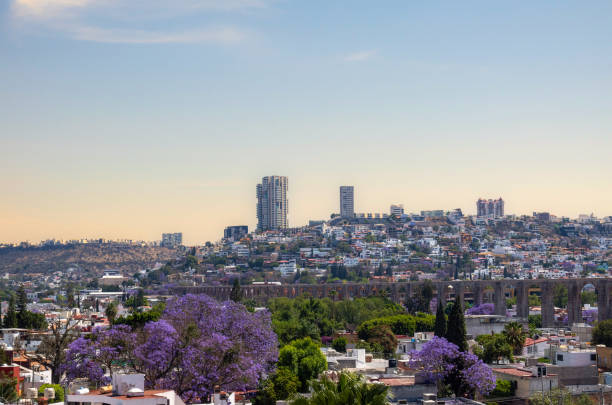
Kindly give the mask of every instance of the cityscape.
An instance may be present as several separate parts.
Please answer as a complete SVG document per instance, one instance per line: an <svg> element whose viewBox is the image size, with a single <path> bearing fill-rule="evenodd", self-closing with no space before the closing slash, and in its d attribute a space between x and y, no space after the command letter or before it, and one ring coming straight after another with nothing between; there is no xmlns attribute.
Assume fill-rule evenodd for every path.
<svg viewBox="0 0 612 405"><path fill-rule="evenodd" d="M612 170L608 156L612 146L612 1L412 2L233 0L6 0L0 5L0 335L0 405L612 405Z"/></svg>

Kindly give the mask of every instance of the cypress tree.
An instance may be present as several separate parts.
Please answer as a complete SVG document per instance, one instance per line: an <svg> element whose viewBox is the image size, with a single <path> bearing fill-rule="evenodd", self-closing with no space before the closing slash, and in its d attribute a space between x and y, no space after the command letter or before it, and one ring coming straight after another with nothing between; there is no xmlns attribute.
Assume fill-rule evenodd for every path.
<svg viewBox="0 0 612 405"><path fill-rule="evenodd" d="M441 299L438 303L436 315L434 328L434 332L435 336L441 337L445 337L447 333L447 322L446 317L442 303Z"/></svg>
<svg viewBox="0 0 612 405"><path fill-rule="evenodd" d="M230 299L235 302L240 302L242 299L242 293L239 279L235 277L233 284L232 289L230 293Z"/></svg>
<svg viewBox="0 0 612 405"><path fill-rule="evenodd" d="M7 313L4 319L3 327L6 328L15 328L18 326L17 319L17 314L15 308L15 299L14 295L11 294L10 300L9 301L9 305Z"/></svg>
<svg viewBox="0 0 612 405"><path fill-rule="evenodd" d="M19 287L17 297L17 327L22 328L28 328L28 324L27 297L24 287L23 285Z"/></svg>
<svg viewBox="0 0 612 405"><path fill-rule="evenodd" d="M460 298L457 296L453 305L448 319L446 339L450 342L458 346L459 350L464 351L468 350L466 335L466 329L462 305Z"/></svg>

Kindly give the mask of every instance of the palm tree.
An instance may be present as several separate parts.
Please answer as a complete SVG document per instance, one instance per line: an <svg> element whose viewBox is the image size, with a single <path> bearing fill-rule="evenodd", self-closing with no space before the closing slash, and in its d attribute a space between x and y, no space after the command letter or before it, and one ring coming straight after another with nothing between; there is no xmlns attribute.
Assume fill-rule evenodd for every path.
<svg viewBox="0 0 612 405"><path fill-rule="evenodd" d="M300 397L291 402L291 405L385 405L389 404L387 397L388 391L388 387L382 384L367 383L363 376L347 372L341 372L338 376L338 383L334 382L328 377L324 376L319 380L311 381L312 395L310 398Z"/></svg>
<svg viewBox="0 0 612 405"><path fill-rule="evenodd" d="M520 355L525 341L526 335L521 324L518 322L514 321L507 324L504 329L503 333L505 336L507 341L513 349L513 353L516 355Z"/></svg>

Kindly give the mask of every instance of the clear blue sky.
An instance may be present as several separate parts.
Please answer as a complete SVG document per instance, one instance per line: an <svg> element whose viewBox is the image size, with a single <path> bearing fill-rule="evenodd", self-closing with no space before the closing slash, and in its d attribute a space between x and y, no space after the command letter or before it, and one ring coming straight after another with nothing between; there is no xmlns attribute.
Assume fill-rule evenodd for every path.
<svg viewBox="0 0 612 405"><path fill-rule="evenodd" d="M478 197L505 197L507 211L520 214L544 210L560 215L612 215L612 1L535 1L513 2L469 1L401 1L133 0L4 0L0 7L0 241L88 237L158 239L161 232L183 231L188 243L218 239L225 225L255 223L255 185L263 175L289 175L291 226L338 212L338 185L353 184L356 188L356 209L360 212L387 212L390 203L403 203L408 211L460 208L471 214Z"/></svg>

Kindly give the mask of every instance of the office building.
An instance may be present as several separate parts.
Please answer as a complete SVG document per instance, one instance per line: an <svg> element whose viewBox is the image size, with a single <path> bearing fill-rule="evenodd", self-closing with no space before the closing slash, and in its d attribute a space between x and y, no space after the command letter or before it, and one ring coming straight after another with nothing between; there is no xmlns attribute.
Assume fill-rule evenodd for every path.
<svg viewBox="0 0 612 405"><path fill-rule="evenodd" d="M354 186L340 186L340 216L344 218L352 218L355 216L354 209Z"/></svg>
<svg viewBox="0 0 612 405"><path fill-rule="evenodd" d="M257 185L257 215L258 223L257 230L262 231L284 229L288 227L287 215L288 213L288 202L287 197L288 179L284 176L267 176L263 178L261 183Z"/></svg>
<svg viewBox="0 0 612 405"><path fill-rule="evenodd" d="M390 206L390 215L393 216L401 217L404 213L404 208L403 204L394 204Z"/></svg>
<svg viewBox="0 0 612 405"><path fill-rule="evenodd" d="M487 199L478 199L477 204L477 217L483 217L498 218L504 216L504 202L501 197L497 200Z"/></svg>
<svg viewBox="0 0 612 405"><path fill-rule="evenodd" d="M161 245L167 247L174 247L181 246L182 244L182 233L180 232L178 233L164 233L162 234L162 238Z"/></svg>
<svg viewBox="0 0 612 405"><path fill-rule="evenodd" d="M237 241L249 234L248 233L248 226L244 225L240 225L242 226L229 226L225 228L224 233L224 239L231 241Z"/></svg>

